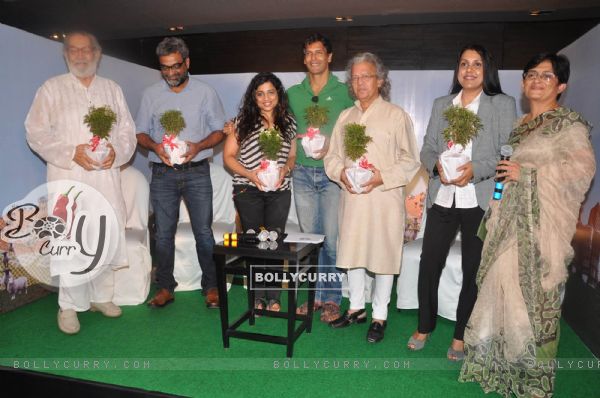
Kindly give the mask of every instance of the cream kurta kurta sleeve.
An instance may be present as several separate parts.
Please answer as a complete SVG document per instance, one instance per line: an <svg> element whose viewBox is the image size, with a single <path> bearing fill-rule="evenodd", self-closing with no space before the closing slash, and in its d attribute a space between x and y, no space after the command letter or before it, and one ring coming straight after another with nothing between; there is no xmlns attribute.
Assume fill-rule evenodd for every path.
<svg viewBox="0 0 600 398"><path fill-rule="evenodd" d="M89 87L85 87L74 75L68 73L50 79L43 84L37 92L25 122L28 142L31 148L47 162L47 181L70 179L88 184L103 194L108 202L113 206L122 230L119 249L110 264L117 266L127 265L124 230L126 215L125 204L122 196L119 167L129 161L134 152L136 145L135 127L120 87L113 81L96 76ZM117 120L110 134L109 140L114 148L116 157L112 167L106 170L87 171L73 161L76 145L89 143L92 135L84 121L85 116L91 106L105 106L106 104L117 114Z"/></svg>
<svg viewBox="0 0 600 398"><path fill-rule="evenodd" d="M336 265L341 268L365 268L377 274L398 274L400 270L402 254L404 226L404 196L403 187L410 182L420 167L419 158L412 122L409 115L401 108L386 101L379 97L363 112L358 103L340 114L333 131L329 151L324 160L325 169L329 178L339 184L343 188L339 212L339 235ZM344 127L349 123L359 123L366 126L366 133L372 138L372 142L368 144L366 157L371 164L381 172L383 184L367 194L350 194L339 179L344 168L353 166L353 162L345 156L343 141Z"/></svg>

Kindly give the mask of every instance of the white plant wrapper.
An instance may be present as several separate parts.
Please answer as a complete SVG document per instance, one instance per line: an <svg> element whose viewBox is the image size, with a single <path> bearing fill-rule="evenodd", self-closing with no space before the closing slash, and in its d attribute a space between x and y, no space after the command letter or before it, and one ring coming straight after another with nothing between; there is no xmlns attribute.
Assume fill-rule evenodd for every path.
<svg viewBox="0 0 600 398"><path fill-rule="evenodd" d="M266 192L267 191L274 191L277 184L279 180L280 173L277 161L268 160L268 167L265 169L258 172L258 177L263 185Z"/></svg>
<svg viewBox="0 0 600 398"><path fill-rule="evenodd" d="M301 143L305 153L308 157L315 158L318 156L318 152L322 150L326 141L326 137L321 134L316 134L311 138L305 136L301 139Z"/></svg>
<svg viewBox="0 0 600 398"><path fill-rule="evenodd" d="M175 148L171 148L171 146L163 142L163 147L165 151L169 156L169 161L170 159L171 164L180 164L184 161L182 155L186 153L188 149L187 147L187 143L175 136L171 141L178 146Z"/></svg>
<svg viewBox="0 0 600 398"><path fill-rule="evenodd" d="M86 150L87 155L93 160L100 164L101 164L109 153L110 149L108 146L108 141L104 139L101 139L97 147L93 151L89 146ZM101 169L100 165L94 167L97 170Z"/></svg>
<svg viewBox="0 0 600 398"><path fill-rule="evenodd" d="M346 175L352 186L353 190L357 193L362 193L365 188L361 186L363 184L369 181L372 177L374 173L371 170L360 167L356 161L353 167L349 168L345 170Z"/></svg>
<svg viewBox="0 0 600 398"><path fill-rule="evenodd" d="M446 150L440 156L440 160L446 180L451 181L459 177L463 174L461 171L457 171L457 168L467 163L471 160L465 153L461 145L455 144L451 148Z"/></svg>

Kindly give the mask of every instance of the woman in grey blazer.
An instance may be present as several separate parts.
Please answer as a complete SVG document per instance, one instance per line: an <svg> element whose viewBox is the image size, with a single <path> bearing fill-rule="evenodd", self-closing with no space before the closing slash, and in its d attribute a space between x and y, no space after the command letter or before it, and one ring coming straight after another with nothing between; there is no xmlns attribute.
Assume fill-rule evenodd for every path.
<svg viewBox="0 0 600 398"><path fill-rule="evenodd" d="M457 309L457 320L453 339L447 354L448 359L456 361L464 358L463 343L464 330L477 297L476 276L481 256L482 242L475 234L493 193L495 170L499 157L500 147L506 143L516 118L516 104L514 98L502 94L497 68L490 53L481 45L467 45L460 51L455 70L451 94L435 100L420 155L422 163L429 173L427 204L428 210L420 263L418 289L419 305L419 321L418 328L407 342L410 350L420 350L435 327L438 301L437 293L441 274L445 264L449 249L459 229L461 233L461 246L463 281ZM450 180L445 176L440 163L440 155L453 144L444 140L443 133L448 124L442 113L452 105L465 107L478 115L483 126L476 137L461 150L472 160L457 169L461 174L457 178Z"/></svg>

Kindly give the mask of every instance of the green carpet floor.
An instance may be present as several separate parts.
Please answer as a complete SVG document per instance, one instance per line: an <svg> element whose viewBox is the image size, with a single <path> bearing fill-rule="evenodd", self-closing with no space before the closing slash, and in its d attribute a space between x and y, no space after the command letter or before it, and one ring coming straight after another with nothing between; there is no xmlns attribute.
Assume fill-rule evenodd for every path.
<svg viewBox="0 0 600 398"><path fill-rule="evenodd" d="M417 317L416 310L395 311L392 298L385 339L380 344L368 344L365 339L368 324L354 325L346 329L333 330L315 318L312 334L303 334L297 341L293 360L286 360L284 346L233 339L228 350L222 348L218 310L207 310L200 292L177 292L175 303L163 309L151 309L143 305L123 308L123 317L116 319L105 318L101 314L88 312L78 315L82 326L79 334L67 337L56 326L57 298L54 294L14 311L0 315L0 364L61 375L187 396L241 396L280 397L284 394L291 397L347 397L351 396L396 397L476 397L485 396L477 384L456 382L460 365L448 362L444 357L453 333L453 323L440 318L437 329L423 351L414 353L405 348L406 340L415 328ZM597 397L600 390L600 374L598 362L571 329L563 321L559 353L564 368L557 372L555 397ZM254 327L244 326L257 332L285 334L286 321L261 317ZM245 304L245 290L235 285L230 292L230 314L240 314ZM593 370L569 370L567 359L589 359L583 366L595 363Z"/></svg>

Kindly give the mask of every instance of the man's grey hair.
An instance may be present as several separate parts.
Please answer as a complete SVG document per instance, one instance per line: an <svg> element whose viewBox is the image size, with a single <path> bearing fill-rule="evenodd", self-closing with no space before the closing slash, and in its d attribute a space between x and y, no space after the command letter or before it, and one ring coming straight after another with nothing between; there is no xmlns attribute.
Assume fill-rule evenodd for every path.
<svg viewBox="0 0 600 398"><path fill-rule="evenodd" d="M166 37L159 43L156 49L156 55L159 57L164 56L175 53L180 53L184 60L189 57L189 50L185 42L181 38L177 37Z"/></svg>
<svg viewBox="0 0 600 398"><path fill-rule="evenodd" d="M77 35L84 36L89 38L92 44L94 51L101 52L102 49L95 35L89 32L76 30L78 31L72 31L66 34L64 39L63 42L63 50L65 53L68 49L69 45L69 38L72 36Z"/></svg>
<svg viewBox="0 0 600 398"><path fill-rule="evenodd" d="M388 101L390 100L391 84L388 75L388 70L378 56L372 53L366 52L362 53L359 53L349 60L346 69L346 82L349 88L349 92L353 98L356 98L352 88L352 67L358 63L367 62L375 65L376 69L377 78L384 81L379 89L379 93L382 98Z"/></svg>

